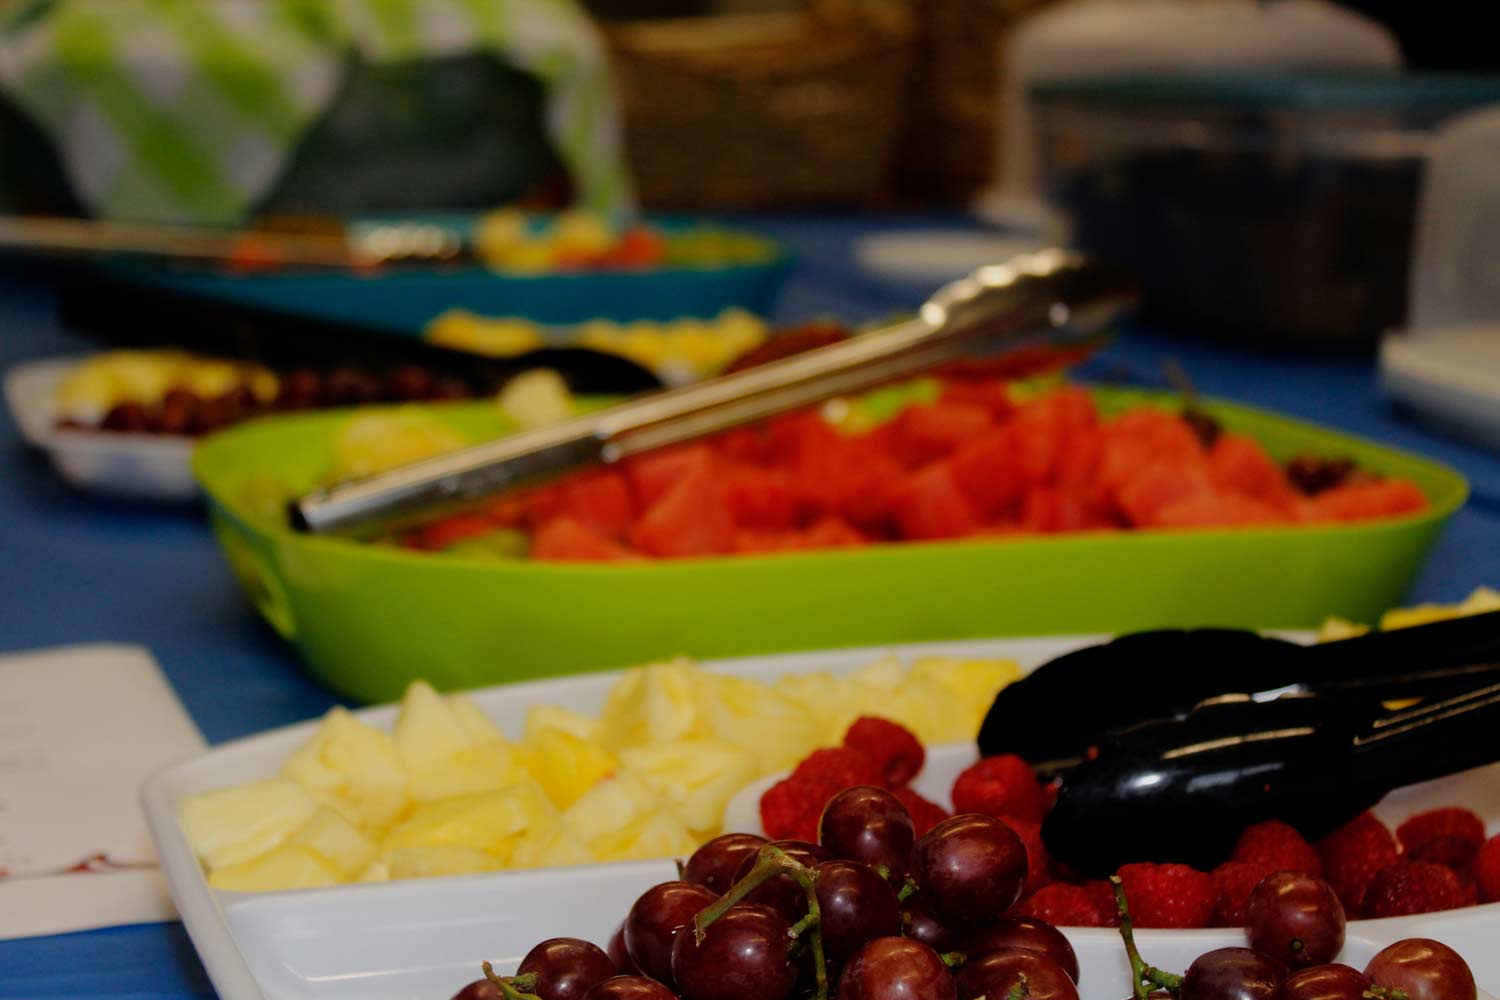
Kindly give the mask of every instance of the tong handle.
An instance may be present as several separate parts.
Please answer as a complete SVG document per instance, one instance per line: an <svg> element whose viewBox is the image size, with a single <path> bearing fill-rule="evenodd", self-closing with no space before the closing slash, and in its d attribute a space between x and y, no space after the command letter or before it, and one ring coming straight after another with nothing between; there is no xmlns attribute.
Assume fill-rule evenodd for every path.
<svg viewBox="0 0 1500 1000"><path fill-rule="evenodd" d="M1135 288L1119 274L1073 254L1051 249L987 268L939 290L922 308L917 319L730 375L625 402L609 409L431 458L370 478L315 492L292 503L290 517L294 528L316 534L364 529L442 504L470 502L531 479L599 461L606 462L735 427L847 393L865 390L967 356L1036 346L1072 348L1099 340L1135 299Z"/></svg>
<svg viewBox="0 0 1500 1000"><path fill-rule="evenodd" d="M1500 727L1500 681L1385 716L1355 737L1353 749L1354 770L1357 780L1374 784L1388 790L1441 777L1500 760L1500 742L1494 738Z"/></svg>

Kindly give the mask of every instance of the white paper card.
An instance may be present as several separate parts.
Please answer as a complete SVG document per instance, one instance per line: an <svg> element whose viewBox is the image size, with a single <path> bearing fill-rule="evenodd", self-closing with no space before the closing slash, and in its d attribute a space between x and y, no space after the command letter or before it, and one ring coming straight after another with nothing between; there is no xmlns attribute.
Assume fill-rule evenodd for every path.
<svg viewBox="0 0 1500 1000"><path fill-rule="evenodd" d="M148 651L140 647L100 644L0 656L0 939L172 918L174 914L164 893L138 797L141 782L151 773L171 762L200 753L206 744Z"/></svg>

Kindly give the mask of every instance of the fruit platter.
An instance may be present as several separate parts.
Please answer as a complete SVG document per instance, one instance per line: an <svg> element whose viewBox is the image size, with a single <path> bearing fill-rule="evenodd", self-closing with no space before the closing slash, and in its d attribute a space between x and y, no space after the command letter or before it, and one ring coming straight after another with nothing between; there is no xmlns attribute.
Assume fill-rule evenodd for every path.
<svg viewBox="0 0 1500 1000"><path fill-rule="evenodd" d="M1096 642L1095 638L961 642L763 657L500 686L446 699L419 689L403 704L343 714L231 743L153 777L143 799L173 896L221 997L462 996L464 1000L809 997L977 1000L978 996L1144 998L1159 988L1188 1000L1328 1000L1417 997L1469 1000L1500 977L1490 944L1500 907L1500 812L1495 765L1403 789L1333 834L1308 842L1284 823L1247 826L1220 867L1210 873L1172 864L1133 864L1090 884L1049 861L1034 832L1050 795L1025 768L946 737L976 726L976 710L1043 662ZM471 790L486 778L536 784L535 807L509 811L508 870L414 869L391 881L305 878L299 890L238 882L260 857L262 876L310 870L293 856L354 871L369 861L342 853L381 802L381 746L411 769L411 783L433 793L379 849L451 857L464 837L498 835L493 805L481 823L470 807L492 793ZM620 775L587 776L587 752L547 750L547 730L624 757L671 734L695 746L757 746L767 753L731 780L657 784L658 801L681 825L753 771L782 768L737 792L717 828L704 825L676 844L640 839L659 819L631 815L623 797L595 795ZM602 844L618 831L661 859L514 858L536 829ZM830 793L809 828L789 804L814 785ZM740 726L700 735L737 704ZM571 813L597 825L589 837L560 818ZM520 758L530 777L495 778ZM797 727L791 705L814 720L811 731ZM801 781L789 799L767 793ZM313 804L289 805L294 786ZM962 721L936 721L966 705ZM897 720L874 706L902 706Z"/></svg>
<svg viewBox="0 0 1500 1000"><path fill-rule="evenodd" d="M394 537L361 541L297 534L286 524L286 501L337 477L350 426L347 414L298 414L231 429L205 442L193 456L217 535L238 578L263 616L299 649L314 675L350 698L376 702L399 699L416 670L440 690L638 662L670 651L698 657L1041 632L1108 631L1195 624L1313 628L1328 612L1367 621L1397 601L1438 532L1466 494L1463 478L1434 463L1337 433L1233 404L1205 403L1193 419L1218 437L1205 447L1174 396L1114 388L1040 389L1019 405L992 381L967 388L983 402L947 399L937 381L921 380L775 423L809 468L795 474L756 453L755 431L642 457L635 485L615 470L570 481L535 502L502 497L490 508ZM448 447L495 438L508 427L491 405L407 408L401 418L439 429ZM1159 447L1179 457L1124 494L1109 477L1105 449L1128 465ZM1030 448L1042 470L1030 484L982 473L1004 467L995 454ZM895 491L876 491L859 477L889 466ZM969 432L991 454L959 452L953 434ZM788 478L831 497L790 493ZM1063 470L1076 460L1080 478L1069 488ZM721 460L743 475L720 476ZM721 493L736 485L735 509ZM1100 509L1097 490L1114 490Z"/></svg>

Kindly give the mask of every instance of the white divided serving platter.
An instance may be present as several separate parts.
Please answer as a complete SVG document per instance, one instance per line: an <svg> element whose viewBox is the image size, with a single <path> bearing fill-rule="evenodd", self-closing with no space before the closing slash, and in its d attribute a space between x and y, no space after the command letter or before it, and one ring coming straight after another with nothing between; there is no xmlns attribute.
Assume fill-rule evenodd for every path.
<svg viewBox="0 0 1500 1000"><path fill-rule="evenodd" d="M199 488L191 473L190 460L195 441L189 437L159 434L57 430L55 396L58 385L70 370L83 362L81 357L26 362L6 371L4 390L9 408L26 441L47 452L59 474L72 485L84 490L135 499L158 501L193 501L199 496Z"/></svg>
<svg viewBox="0 0 1500 1000"><path fill-rule="evenodd" d="M676 877L672 860L633 862L253 894L211 890L177 820L180 802L193 793L272 776L317 726L316 720L233 742L153 776L142 791L145 810L174 900L222 1000L444 1000L477 975L480 960L490 959L501 972L512 970L532 944L551 936L577 936L604 945L637 895L652 884ZM936 643L710 661L705 669L760 679L813 671L852 672L888 654L1012 658L1028 669L1098 637L1069 637ZM1404 937L1431 936L1458 949L1474 969L1481 987L1500 989L1500 903L1419 917L1353 922L1348 929L1347 960L1359 966L1383 945ZM471 693L476 703L508 733L520 733L528 706L546 703L597 713L619 673L607 672L569 678L496 686ZM1485 817L1490 834L1500 831L1500 770L1499 765L1400 791L1377 809L1388 823L1437 805L1464 804ZM1117 1000L1128 992L1128 968L1115 930L1079 928L1066 931L1080 956L1083 1000ZM1136 937L1150 961L1179 969L1209 948L1242 942L1242 935L1232 930L1142 931ZM928 764L914 785L922 794L945 803L954 776L976 757L970 745L931 747ZM743 826L758 828L751 795L742 795L730 807ZM358 712L370 724L389 729L397 711L393 705Z"/></svg>

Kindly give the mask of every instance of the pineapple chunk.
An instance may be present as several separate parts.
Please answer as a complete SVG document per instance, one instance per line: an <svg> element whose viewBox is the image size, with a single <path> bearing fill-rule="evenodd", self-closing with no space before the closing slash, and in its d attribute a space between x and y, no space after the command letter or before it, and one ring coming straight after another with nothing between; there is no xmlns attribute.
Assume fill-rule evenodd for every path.
<svg viewBox="0 0 1500 1000"><path fill-rule="evenodd" d="M317 852L303 845L289 844L249 860L225 866L212 872L208 879L210 886L216 889L245 892L299 889L336 885L341 881L337 870Z"/></svg>
<svg viewBox="0 0 1500 1000"><path fill-rule="evenodd" d="M670 813L662 811L635 820L620 829L594 840L589 846L600 861L619 861L688 856L697 848L699 841Z"/></svg>
<svg viewBox="0 0 1500 1000"><path fill-rule="evenodd" d="M689 830L704 834L716 833L721 826L724 808L734 795L757 776L755 755L722 740L695 740L623 750L620 759L625 770L645 783L667 810Z"/></svg>
<svg viewBox="0 0 1500 1000"><path fill-rule="evenodd" d="M367 413L352 418L335 440L330 477L334 481L362 478L384 470L462 448L467 442L453 431L416 409L405 409L393 412Z"/></svg>
<svg viewBox="0 0 1500 1000"><path fill-rule="evenodd" d="M360 721L341 706L329 712L314 737L288 759L282 770L284 776L297 782L317 800L332 807L355 825L368 832L380 831L396 820L407 806L408 778L391 736Z"/></svg>
<svg viewBox="0 0 1500 1000"><path fill-rule="evenodd" d="M779 678L773 687L775 692L799 705L814 718L817 732L815 746L838 745L855 714L851 706L854 696L852 682L845 678L837 678L825 672L802 675L789 675Z"/></svg>
<svg viewBox="0 0 1500 1000"><path fill-rule="evenodd" d="M616 770L618 763L615 757L596 744L559 729L547 727L537 729L528 739L522 750L530 772L559 809L566 809L601 780Z"/></svg>
<svg viewBox="0 0 1500 1000"><path fill-rule="evenodd" d="M675 741L709 734L699 717L694 690L694 667L690 661L681 659L653 664L627 671L611 690L600 719L599 741L609 750Z"/></svg>
<svg viewBox="0 0 1500 1000"><path fill-rule="evenodd" d="M591 863L596 860L593 854L578 836L563 826L550 830L540 829L527 833L516 844L509 860L510 868L566 867Z"/></svg>
<svg viewBox="0 0 1500 1000"><path fill-rule="evenodd" d="M395 747L409 774L412 798L427 801L504 788L526 778L525 770L502 732L465 696L444 698L425 682L415 682L408 688L395 727Z"/></svg>
<svg viewBox="0 0 1500 1000"><path fill-rule="evenodd" d="M600 725L599 721L572 710L556 706L544 705L533 705L528 709L525 724L524 739L529 742L539 730L547 728L560 730L587 741L598 742Z"/></svg>
<svg viewBox="0 0 1500 1000"><path fill-rule="evenodd" d="M386 882L391 880L391 873L389 867L384 861L377 860L372 862L353 880L358 883Z"/></svg>
<svg viewBox="0 0 1500 1000"><path fill-rule="evenodd" d="M1019 665L1009 660L962 660L940 657L927 657L916 660L909 671L909 677L914 680L929 680L938 683L952 695L945 704L956 711L952 727L942 734L942 742L970 740L977 736L979 726L1000 690L1021 676Z"/></svg>
<svg viewBox="0 0 1500 1000"><path fill-rule="evenodd" d="M188 798L182 805L180 818L185 835L203 864L211 871L254 859L277 847L307 822L318 809L318 803L293 781L282 777L203 793Z"/></svg>
<svg viewBox="0 0 1500 1000"><path fill-rule="evenodd" d="M499 790L529 779L516 747L500 743L485 743L463 748L430 770L413 777L413 797L420 802L482 792Z"/></svg>
<svg viewBox="0 0 1500 1000"><path fill-rule="evenodd" d="M539 786L525 781L497 791L468 794L422 803L386 836L383 846L388 853L409 847L454 846L484 850L503 862L520 836L530 829L557 823L557 813Z"/></svg>
<svg viewBox="0 0 1500 1000"><path fill-rule="evenodd" d="M577 800L563 813L562 820L565 827L586 843L618 830L658 808L657 797L643 780L631 774L622 773L600 782Z"/></svg>
<svg viewBox="0 0 1500 1000"><path fill-rule="evenodd" d="M754 757L757 776L789 769L819 745L818 719L803 706L758 682L741 678L701 673L698 677L697 693L700 711L715 736L751 753ZM767 734L775 734L775 739L767 739Z"/></svg>
<svg viewBox="0 0 1500 1000"><path fill-rule="evenodd" d="M1325 620L1319 628L1316 637L1318 642L1326 642L1356 637L1370 632L1369 627L1338 616L1331 616Z"/></svg>
<svg viewBox="0 0 1500 1000"><path fill-rule="evenodd" d="M499 870L504 866L501 858L477 848L455 845L408 846L393 850L389 854L388 867L390 879L403 879L480 873Z"/></svg>
<svg viewBox="0 0 1500 1000"><path fill-rule="evenodd" d="M328 807L320 807L310 820L288 840L288 845L307 847L329 863L343 879L354 879L375 860L376 850L375 845L339 813Z"/></svg>

